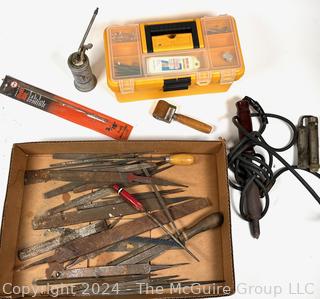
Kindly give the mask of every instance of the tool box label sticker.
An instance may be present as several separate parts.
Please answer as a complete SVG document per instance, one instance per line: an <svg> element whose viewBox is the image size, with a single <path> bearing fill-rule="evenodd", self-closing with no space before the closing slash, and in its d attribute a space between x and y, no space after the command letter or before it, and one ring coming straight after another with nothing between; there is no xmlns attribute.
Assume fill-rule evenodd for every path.
<svg viewBox="0 0 320 299"><path fill-rule="evenodd" d="M147 65L148 73L160 73L164 72L183 71L189 71L198 69L200 67L200 63L198 59L196 57L190 56L179 56L175 57L156 57L148 58L147 61Z"/></svg>

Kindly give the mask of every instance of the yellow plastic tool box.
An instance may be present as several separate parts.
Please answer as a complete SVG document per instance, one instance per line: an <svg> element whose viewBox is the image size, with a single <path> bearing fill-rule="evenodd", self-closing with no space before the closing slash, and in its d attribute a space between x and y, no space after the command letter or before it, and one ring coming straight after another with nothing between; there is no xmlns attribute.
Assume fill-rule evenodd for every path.
<svg viewBox="0 0 320 299"><path fill-rule="evenodd" d="M226 15L214 17L206 17L194 19L126 25L119 26L115 25L107 27L104 32L107 79L108 85L114 92L118 100L122 102L158 98L214 92L222 92L227 90L234 81L239 79L244 74L244 65L235 21L233 17Z"/></svg>

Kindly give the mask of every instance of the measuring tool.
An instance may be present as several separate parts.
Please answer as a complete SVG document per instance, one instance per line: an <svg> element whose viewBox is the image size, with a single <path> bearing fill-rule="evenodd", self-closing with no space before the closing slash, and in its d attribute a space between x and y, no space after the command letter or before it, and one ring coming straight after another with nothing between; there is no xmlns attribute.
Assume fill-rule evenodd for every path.
<svg viewBox="0 0 320 299"><path fill-rule="evenodd" d="M118 140L127 140L133 127L126 123L76 103L38 88L9 76L6 76L0 88L0 93L19 101L34 107L55 115L108 136Z"/></svg>

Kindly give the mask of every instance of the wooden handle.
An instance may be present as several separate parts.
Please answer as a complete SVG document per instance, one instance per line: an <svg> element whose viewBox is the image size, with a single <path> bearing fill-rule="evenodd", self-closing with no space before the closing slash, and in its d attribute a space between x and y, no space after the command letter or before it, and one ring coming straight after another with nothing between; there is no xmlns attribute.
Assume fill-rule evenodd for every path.
<svg viewBox="0 0 320 299"><path fill-rule="evenodd" d="M173 165L190 165L194 163L194 157L192 155L188 154L173 154L175 155L170 155L167 160L168 160L169 163Z"/></svg>
<svg viewBox="0 0 320 299"><path fill-rule="evenodd" d="M191 239L194 236L202 232L206 231L210 229L214 229L222 225L224 220L223 216L220 212L216 212L209 215L202 219L192 226L183 231L185 235L186 235L187 239Z"/></svg>
<svg viewBox="0 0 320 299"><path fill-rule="evenodd" d="M175 114L174 117L175 120L192 128L197 130L208 134L213 130L212 126L209 125L194 119L184 115L179 114Z"/></svg>

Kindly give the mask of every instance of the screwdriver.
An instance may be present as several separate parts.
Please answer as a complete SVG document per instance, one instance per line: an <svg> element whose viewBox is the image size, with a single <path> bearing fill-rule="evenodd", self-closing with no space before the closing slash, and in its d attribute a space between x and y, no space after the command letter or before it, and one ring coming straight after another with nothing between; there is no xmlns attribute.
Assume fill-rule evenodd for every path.
<svg viewBox="0 0 320 299"><path fill-rule="evenodd" d="M194 163L194 157L190 154L172 154L174 155L169 155L158 157L141 157L141 160L157 160L164 161L171 164L172 165L190 165Z"/></svg>
<svg viewBox="0 0 320 299"><path fill-rule="evenodd" d="M191 256L197 261L199 262L200 261L183 243L176 237L161 223L154 217L150 211L146 210L140 201L139 201L127 191L122 187L121 187L117 184L113 184L113 188L118 194L120 196L127 201L138 211L143 213L148 217L155 223L167 234L181 247Z"/></svg>
<svg viewBox="0 0 320 299"><path fill-rule="evenodd" d="M172 165L190 165L194 163L194 159L193 155L189 154L176 154L160 156L149 157L143 156L137 153L132 153L134 154L113 155L108 156L104 155L98 156L97 155L93 156L88 155L84 158L85 154L82 154L82 159L76 159L71 161L61 162L52 164L49 166L57 168L88 164L94 164L98 163L99 164L103 162L108 162L112 164L118 164L127 163L133 161L164 161ZM53 158L62 159L68 158L75 159L68 154L61 153L59 154L55 154Z"/></svg>

